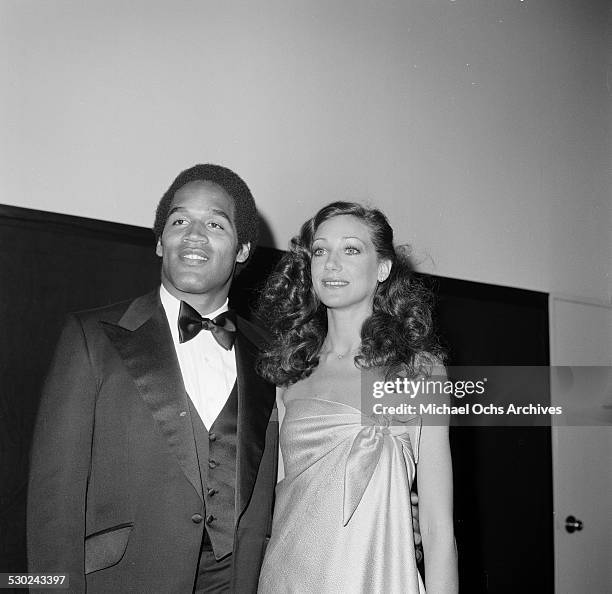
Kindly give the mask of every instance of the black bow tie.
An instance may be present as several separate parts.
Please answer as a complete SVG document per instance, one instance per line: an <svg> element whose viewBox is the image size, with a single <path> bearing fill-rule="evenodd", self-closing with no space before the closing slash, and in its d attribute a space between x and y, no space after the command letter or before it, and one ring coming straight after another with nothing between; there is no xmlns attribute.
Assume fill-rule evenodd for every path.
<svg viewBox="0 0 612 594"><path fill-rule="evenodd" d="M187 342L196 336L202 329L210 331L217 342L226 350L230 351L234 343L236 330L235 317L234 312L230 311L223 312L213 320L207 318L203 318L195 309L185 302L181 301L178 320L179 338L180 343Z"/></svg>

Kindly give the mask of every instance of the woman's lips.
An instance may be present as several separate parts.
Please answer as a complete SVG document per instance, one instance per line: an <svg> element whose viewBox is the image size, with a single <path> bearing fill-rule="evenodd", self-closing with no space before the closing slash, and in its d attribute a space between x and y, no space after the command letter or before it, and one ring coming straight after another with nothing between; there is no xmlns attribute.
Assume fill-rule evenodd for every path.
<svg viewBox="0 0 612 594"><path fill-rule="evenodd" d="M324 279L321 281L323 285L324 286L328 288L340 288L348 285L350 283L347 281L336 279Z"/></svg>

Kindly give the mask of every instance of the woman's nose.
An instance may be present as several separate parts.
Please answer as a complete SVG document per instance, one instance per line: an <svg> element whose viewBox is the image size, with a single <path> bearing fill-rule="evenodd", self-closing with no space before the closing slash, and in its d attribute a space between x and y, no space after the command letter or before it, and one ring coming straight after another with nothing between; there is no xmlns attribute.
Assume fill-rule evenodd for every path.
<svg viewBox="0 0 612 594"><path fill-rule="evenodd" d="M338 259L335 255L331 254L327 257L324 268L325 267L326 270L334 271L339 270L341 269L341 265Z"/></svg>

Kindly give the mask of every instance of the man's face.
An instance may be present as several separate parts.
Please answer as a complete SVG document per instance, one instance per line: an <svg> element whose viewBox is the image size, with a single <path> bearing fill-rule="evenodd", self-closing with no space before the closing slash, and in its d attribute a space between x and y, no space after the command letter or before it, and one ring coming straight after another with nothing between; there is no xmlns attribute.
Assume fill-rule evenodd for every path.
<svg viewBox="0 0 612 594"><path fill-rule="evenodd" d="M231 283L235 263L247 261L250 246L246 244L239 246L234 219L234 201L219 185L205 181L193 181L183 186L175 193L164 229L156 248L156 254L162 258L162 283L169 292L179 299L188 301L204 295L216 302L225 300Z"/></svg>

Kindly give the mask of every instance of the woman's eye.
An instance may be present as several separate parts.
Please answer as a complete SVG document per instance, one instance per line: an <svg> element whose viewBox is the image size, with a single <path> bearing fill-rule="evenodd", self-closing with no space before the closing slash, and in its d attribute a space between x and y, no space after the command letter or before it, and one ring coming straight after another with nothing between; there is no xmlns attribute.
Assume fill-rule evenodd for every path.
<svg viewBox="0 0 612 594"><path fill-rule="evenodd" d="M315 248L313 252L313 256L320 256L324 254L324 249L322 248Z"/></svg>
<svg viewBox="0 0 612 594"><path fill-rule="evenodd" d="M353 255L361 253L359 249L354 247L349 246L345 248L345 252L350 255Z"/></svg>
<svg viewBox="0 0 612 594"><path fill-rule="evenodd" d="M212 222L209 222L209 226L214 229L223 229L223 226L218 223L214 221L210 221Z"/></svg>
<svg viewBox="0 0 612 594"><path fill-rule="evenodd" d="M187 220L183 218L176 218L172 223L172 225L181 225L187 223Z"/></svg>

